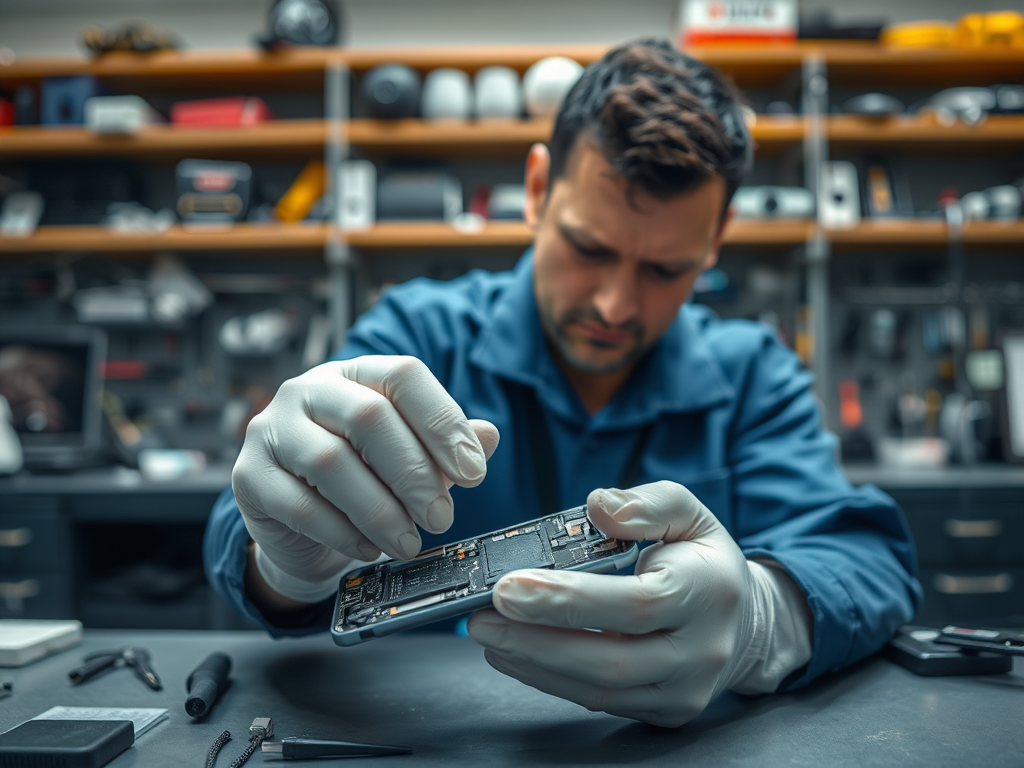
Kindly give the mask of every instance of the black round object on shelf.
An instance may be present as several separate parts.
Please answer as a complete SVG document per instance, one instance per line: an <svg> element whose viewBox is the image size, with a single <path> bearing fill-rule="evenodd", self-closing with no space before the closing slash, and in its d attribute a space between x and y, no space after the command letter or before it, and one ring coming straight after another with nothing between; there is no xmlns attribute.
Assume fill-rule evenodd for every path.
<svg viewBox="0 0 1024 768"><path fill-rule="evenodd" d="M339 0L274 0L268 15L268 32L257 38L258 44L265 49L270 50L291 46L329 46L337 44L341 36L340 12Z"/></svg>
<svg viewBox="0 0 1024 768"><path fill-rule="evenodd" d="M884 117L899 114L904 111L904 104L896 98L880 93L866 93L847 100L842 107L842 111L846 113L868 117Z"/></svg>
<svg viewBox="0 0 1024 768"><path fill-rule="evenodd" d="M374 68L368 71L362 81L362 93L371 117L393 119L415 117L418 112L421 89L420 76L412 69L402 64L386 64Z"/></svg>

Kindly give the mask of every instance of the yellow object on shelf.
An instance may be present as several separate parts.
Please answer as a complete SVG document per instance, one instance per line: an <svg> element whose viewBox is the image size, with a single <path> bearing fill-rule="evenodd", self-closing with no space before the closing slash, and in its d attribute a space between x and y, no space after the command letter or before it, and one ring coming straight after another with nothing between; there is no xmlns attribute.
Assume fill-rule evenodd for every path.
<svg viewBox="0 0 1024 768"><path fill-rule="evenodd" d="M326 190L326 171L324 162L320 160L312 160L304 168L296 180L275 206L275 213L280 221L292 223L303 220Z"/></svg>
<svg viewBox="0 0 1024 768"><path fill-rule="evenodd" d="M969 14L961 18L957 23L953 33L953 45L962 48L979 48L988 47L1011 48L1024 48L1024 14L1012 11Z"/></svg>
<svg viewBox="0 0 1024 768"><path fill-rule="evenodd" d="M880 37L881 42L889 45L911 47L948 47L952 44L954 32L954 26L951 22L934 20L907 22L889 25L883 31Z"/></svg>
<svg viewBox="0 0 1024 768"><path fill-rule="evenodd" d="M908 47L953 47L970 49L989 48L1024 48L1024 15L1014 11L966 14L955 23L937 20L926 20L893 24L883 30L880 39L883 44Z"/></svg>

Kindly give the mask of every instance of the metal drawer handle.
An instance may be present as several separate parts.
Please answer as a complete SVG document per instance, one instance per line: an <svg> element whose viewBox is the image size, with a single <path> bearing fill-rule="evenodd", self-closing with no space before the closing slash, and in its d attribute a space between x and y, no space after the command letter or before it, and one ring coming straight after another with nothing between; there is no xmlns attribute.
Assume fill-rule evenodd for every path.
<svg viewBox="0 0 1024 768"><path fill-rule="evenodd" d="M957 576L941 573L937 574L934 579L934 586L937 591L943 594L956 595L996 594L1009 592L1013 586L1013 578L1011 574L1005 572L990 576Z"/></svg>
<svg viewBox="0 0 1024 768"><path fill-rule="evenodd" d="M946 519L944 523L945 534L953 538L989 538L999 536L1002 532L1002 521L998 519L988 520L968 520Z"/></svg>
<svg viewBox="0 0 1024 768"><path fill-rule="evenodd" d="M42 585L34 578L19 582L0 582L0 599L7 611L13 614L20 614L24 612L24 601L40 594Z"/></svg>
<svg viewBox="0 0 1024 768"><path fill-rule="evenodd" d="M13 529L0 529L0 547L8 547L12 548L27 546L33 539L31 528L15 528Z"/></svg>
<svg viewBox="0 0 1024 768"><path fill-rule="evenodd" d="M19 582L0 582L0 599L7 600L18 600L25 599L37 596L40 592L40 583L34 579L30 579Z"/></svg>

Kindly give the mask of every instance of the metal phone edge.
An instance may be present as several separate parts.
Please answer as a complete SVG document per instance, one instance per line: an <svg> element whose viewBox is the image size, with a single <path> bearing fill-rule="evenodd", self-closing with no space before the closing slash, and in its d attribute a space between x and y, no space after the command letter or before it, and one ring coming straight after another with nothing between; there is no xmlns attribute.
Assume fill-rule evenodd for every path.
<svg viewBox="0 0 1024 768"><path fill-rule="evenodd" d="M359 629L337 630L340 615L340 594L341 586L339 583L339 595L336 599L332 615L331 634L336 646L351 647L365 642L436 621L457 616L490 606L492 602L493 589L453 600L423 609L407 616L399 616L379 622L370 627ZM635 541L629 550L598 560L590 561L558 570L609 573L627 568L635 563L639 554L639 544ZM367 638L361 636L367 629L372 630L372 636Z"/></svg>

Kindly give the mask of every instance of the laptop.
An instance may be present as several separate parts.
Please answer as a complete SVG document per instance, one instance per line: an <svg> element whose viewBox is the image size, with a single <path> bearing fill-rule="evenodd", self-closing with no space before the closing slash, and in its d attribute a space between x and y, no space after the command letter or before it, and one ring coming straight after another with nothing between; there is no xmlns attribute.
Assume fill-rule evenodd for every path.
<svg viewBox="0 0 1024 768"><path fill-rule="evenodd" d="M46 327L0 327L0 393L10 403L14 427L21 441L27 469L59 471L77 469L102 463L101 403L102 366L106 353L106 334L100 329L77 326Z"/></svg>

